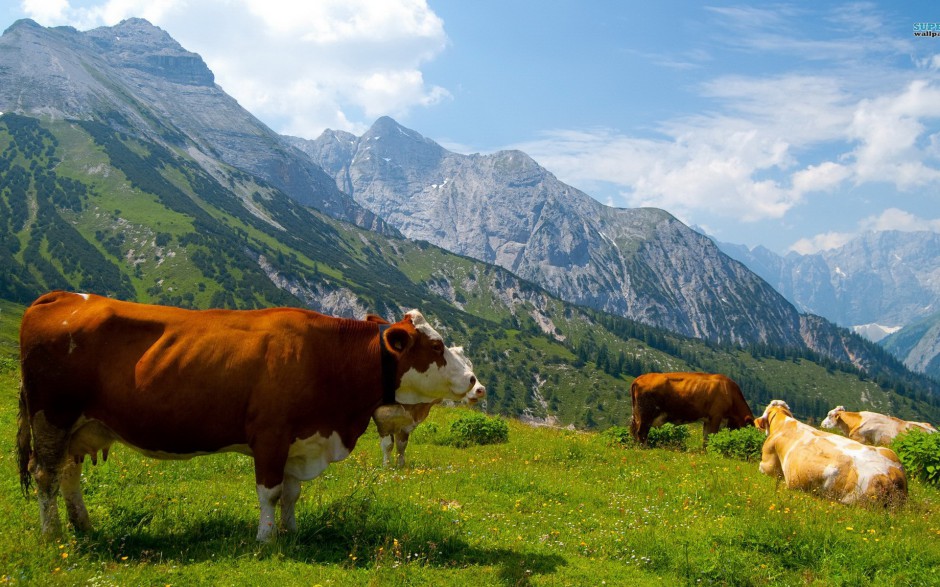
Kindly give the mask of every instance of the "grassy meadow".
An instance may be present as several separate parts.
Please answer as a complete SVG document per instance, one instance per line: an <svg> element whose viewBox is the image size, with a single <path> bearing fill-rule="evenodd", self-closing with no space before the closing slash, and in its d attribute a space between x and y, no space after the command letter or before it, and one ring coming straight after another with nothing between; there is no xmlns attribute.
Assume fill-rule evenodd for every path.
<svg viewBox="0 0 940 587"><path fill-rule="evenodd" d="M12 361L6 360L0 376L0 434L7 439L0 460L0 584L41 585L689 585L712 584L743 585L940 585L940 491L912 481L909 503L896 513L843 506L785 489L758 472L757 465L701 452L700 427L692 427L688 451L608 447L602 435L530 426L510 420L509 443L461 448L435 443L465 408L437 408L412 437L407 466L402 470L383 469L377 436L371 427L348 460L332 465L319 479L306 483L298 507L298 532L262 546L254 542L258 513L250 458L239 455L218 455L180 462L149 460L122 446L114 447L107 463L85 464L83 486L95 530L85 537L68 533L60 543L42 543L38 531L38 503L21 495L13 454L18 376Z"/></svg>

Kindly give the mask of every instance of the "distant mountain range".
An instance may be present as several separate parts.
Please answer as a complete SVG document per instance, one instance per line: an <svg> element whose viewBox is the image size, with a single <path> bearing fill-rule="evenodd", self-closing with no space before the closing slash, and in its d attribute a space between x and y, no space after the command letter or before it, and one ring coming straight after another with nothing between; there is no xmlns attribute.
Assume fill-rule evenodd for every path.
<svg viewBox="0 0 940 587"><path fill-rule="evenodd" d="M392 317L405 308L418 306L445 321L487 354L485 373L493 379L494 400L505 412L565 413L567 420L592 425L623 414L629 402L618 389L619 377L648 367L732 370L751 387L750 398L768 399L773 383L712 348L681 342L671 332L725 345L745 345L780 358L827 360L893 383L898 389L871 403L924 413L923 402L938 394L934 383L913 377L878 348L820 318L800 313L764 280L664 211L652 209L622 210L606 207L560 181L523 153L511 150L490 155L457 155L385 117L361 137L330 131L313 141L278 136L218 88L203 61L144 20L134 19L83 33L69 27L43 28L31 21L18 21L0 37L0 174L0 298L24 302L40 291L55 287L90 290L119 297L194 307L300 305L344 316L374 311ZM806 412L818 413L829 400L816 382ZM573 358L595 366L571 373L560 367ZM567 391L550 392L543 387L550 377ZM780 390L797 401L805 392ZM597 407L590 419L584 413L585 404Z"/></svg>
<svg viewBox="0 0 940 587"><path fill-rule="evenodd" d="M913 232L884 231L865 233L841 247L809 255L789 254L782 257L762 247L750 248L718 242L722 251L745 264L780 292L802 312L816 314L855 331L873 341L884 341L885 346L905 362L910 368L940 377L940 333L929 325L935 323L940 312L940 234L926 231Z"/></svg>

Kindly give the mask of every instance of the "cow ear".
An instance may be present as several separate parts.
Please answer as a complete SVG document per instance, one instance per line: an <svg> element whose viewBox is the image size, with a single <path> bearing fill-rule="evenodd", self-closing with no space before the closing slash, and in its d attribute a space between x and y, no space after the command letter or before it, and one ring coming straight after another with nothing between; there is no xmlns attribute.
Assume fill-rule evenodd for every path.
<svg viewBox="0 0 940 587"><path fill-rule="evenodd" d="M766 430L767 428L767 418L763 417L760 417L755 420L754 419L754 424L758 429L762 430Z"/></svg>
<svg viewBox="0 0 940 587"><path fill-rule="evenodd" d="M381 317L375 314L366 314L365 321L374 323L383 324L388 324L389 322Z"/></svg>
<svg viewBox="0 0 940 587"><path fill-rule="evenodd" d="M414 339L412 332L406 328L398 325L394 325L385 330L385 343L388 348L400 353L405 351L412 346Z"/></svg>

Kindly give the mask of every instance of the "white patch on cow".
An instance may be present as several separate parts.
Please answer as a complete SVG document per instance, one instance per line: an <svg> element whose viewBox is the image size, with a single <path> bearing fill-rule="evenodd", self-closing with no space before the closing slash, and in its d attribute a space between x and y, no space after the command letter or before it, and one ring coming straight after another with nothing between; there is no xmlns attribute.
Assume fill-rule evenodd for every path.
<svg viewBox="0 0 940 587"><path fill-rule="evenodd" d="M275 511L276 505L280 497L282 489L281 484L269 489L258 483L257 488L257 492L260 508L260 518L258 532L256 537L258 542L265 542L269 541L275 530Z"/></svg>
<svg viewBox="0 0 940 587"><path fill-rule="evenodd" d="M319 434L315 434L311 437L297 440L291 444L285 469L285 473L303 481L313 479L323 472L330 463L342 460L349 456L350 451L343 443L338 433L334 431L330 436L325 438Z"/></svg>
<svg viewBox="0 0 940 587"><path fill-rule="evenodd" d="M412 323L417 330L425 335L432 340L436 340L443 341L443 338L430 324L418 310L411 310L405 314L411 317Z"/></svg>
<svg viewBox="0 0 940 587"><path fill-rule="evenodd" d="M851 458L857 471L858 483L854 492L857 497L865 494L872 479L879 476L888 474L889 470L897 465L889 460L875 449L844 437L836 435L832 435L826 438L837 446L843 454Z"/></svg>
<svg viewBox="0 0 940 587"><path fill-rule="evenodd" d="M472 363L463 353L462 347L451 347L444 350L444 364L442 368L433 362L424 373L412 368L402 376L401 384L396 393L396 401L403 404L426 403L442 398L458 401L466 399L477 399L483 395L483 386L477 381L472 369Z"/></svg>
<svg viewBox="0 0 940 587"><path fill-rule="evenodd" d="M86 293L79 293L75 294L81 297L86 301L88 301L90 297L90 295Z"/></svg>

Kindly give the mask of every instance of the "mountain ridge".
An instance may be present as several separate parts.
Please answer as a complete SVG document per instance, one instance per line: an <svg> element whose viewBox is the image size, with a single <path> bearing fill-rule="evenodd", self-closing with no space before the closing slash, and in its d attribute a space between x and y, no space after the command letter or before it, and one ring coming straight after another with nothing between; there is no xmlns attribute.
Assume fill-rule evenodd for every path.
<svg viewBox="0 0 940 587"><path fill-rule="evenodd" d="M799 316L792 306L743 266L723 256L712 243L662 210L648 208L630 209L610 208L559 180L522 151L501 151L487 155L459 155L386 117L380 117L362 137L329 130L313 141L292 137L290 142L307 153L362 205L383 218L409 238L425 240L461 254L502 266L570 301L611 312L686 335L726 342L767 342L800 346Z"/></svg>

